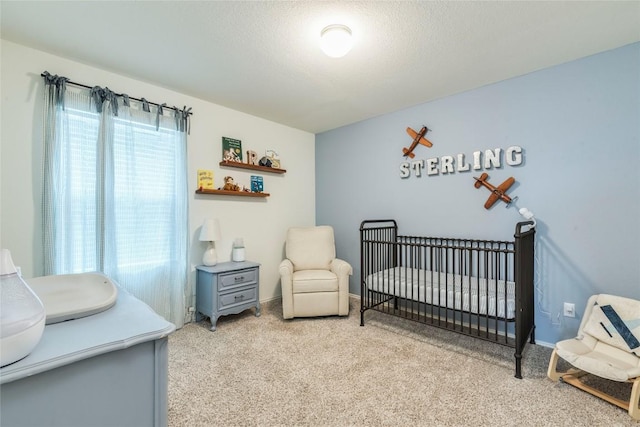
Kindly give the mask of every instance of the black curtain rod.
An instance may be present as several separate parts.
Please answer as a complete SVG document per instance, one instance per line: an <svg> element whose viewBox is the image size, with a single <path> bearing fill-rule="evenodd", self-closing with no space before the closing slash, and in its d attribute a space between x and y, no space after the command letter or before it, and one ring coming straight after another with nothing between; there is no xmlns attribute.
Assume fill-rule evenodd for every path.
<svg viewBox="0 0 640 427"><path fill-rule="evenodd" d="M183 111L187 110L185 105L185 110L182 110L176 107L172 107L145 100L138 98L133 97L126 95L129 99L144 103L145 102L149 104L154 106L159 107L170 109L176 111ZM72 81L67 78L67 84L71 84L76 86L85 88L90 89L94 87L83 84ZM117 96L123 97L125 95L120 93L112 92ZM46 73L41 73L41 77L46 77ZM194 114L190 111L186 111L188 115Z"/></svg>

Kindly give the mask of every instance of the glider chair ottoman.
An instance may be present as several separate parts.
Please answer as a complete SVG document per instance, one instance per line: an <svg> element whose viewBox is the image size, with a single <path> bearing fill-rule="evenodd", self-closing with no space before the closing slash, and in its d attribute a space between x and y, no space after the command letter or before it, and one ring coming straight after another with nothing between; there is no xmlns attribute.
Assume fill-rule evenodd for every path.
<svg viewBox="0 0 640 427"><path fill-rule="evenodd" d="M285 258L281 263L279 269L281 280L283 315L284 319L290 319L296 317L310 317L334 315L347 316L349 312L349 277L352 273L352 267L345 261L336 258L333 227L327 226L317 226L315 227L295 227L288 230L286 238Z"/></svg>
<svg viewBox="0 0 640 427"><path fill-rule="evenodd" d="M576 338L561 341L557 343L551 356L547 376L554 381L561 380L627 410L630 416L635 420L640 420L640 301L622 297L602 294L590 297ZM586 374L590 374L615 381L633 383L629 402L621 400L583 382L580 378ZM573 366L567 372L557 372L557 362L560 357Z"/></svg>

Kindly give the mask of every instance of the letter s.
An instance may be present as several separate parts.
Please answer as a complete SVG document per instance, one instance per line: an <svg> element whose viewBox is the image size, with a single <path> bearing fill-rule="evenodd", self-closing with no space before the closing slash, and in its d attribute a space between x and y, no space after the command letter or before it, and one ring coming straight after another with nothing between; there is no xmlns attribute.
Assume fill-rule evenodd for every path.
<svg viewBox="0 0 640 427"><path fill-rule="evenodd" d="M410 166L409 162L404 162L400 164L400 177L404 179L404 178L408 178L410 175Z"/></svg>

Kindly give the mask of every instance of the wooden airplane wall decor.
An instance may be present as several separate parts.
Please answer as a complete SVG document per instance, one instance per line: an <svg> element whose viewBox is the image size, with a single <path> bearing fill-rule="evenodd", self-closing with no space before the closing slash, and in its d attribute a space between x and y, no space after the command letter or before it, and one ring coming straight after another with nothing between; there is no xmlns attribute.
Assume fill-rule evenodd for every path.
<svg viewBox="0 0 640 427"><path fill-rule="evenodd" d="M409 148L403 148L404 157L408 157L413 159L416 155L412 151L420 144L424 145L427 147L432 147L433 144L427 139L425 137L426 133L430 130L424 125L418 133L410 127L407 127L406 131L413 139L412 143Z"/></svg>
<svg viewBox="0 0 640 427"><path fill-rule="evenodd" d="M494 186L487 181L488 174L483 172L479 178L475 177L473 178L477 181L474 184L475 188L479 188L483 186L490 190L491 194L484 205L485 209L490 209L498 200L502 200L509 206L513 199L506 195L506 191L514 184L515 180L513 177L510 177L497 187Z"/></svg>

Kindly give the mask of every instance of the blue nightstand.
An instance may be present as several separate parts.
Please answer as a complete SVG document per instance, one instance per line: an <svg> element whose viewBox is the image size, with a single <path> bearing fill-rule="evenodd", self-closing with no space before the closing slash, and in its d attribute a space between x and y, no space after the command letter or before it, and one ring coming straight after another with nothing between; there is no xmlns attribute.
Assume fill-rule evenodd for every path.
<svg viewBox="0 0 640 427"><path fill-rule="evenodd" d="M259 268L260 264L248 261L241 262L225 262L209 267L203 265L197 266L196 291L196 321L201 321L206 315L211 319L211 331L215 331L217 321L220 316L238 313L255 306L255 315L260 317L259 286Z"/></svg>

